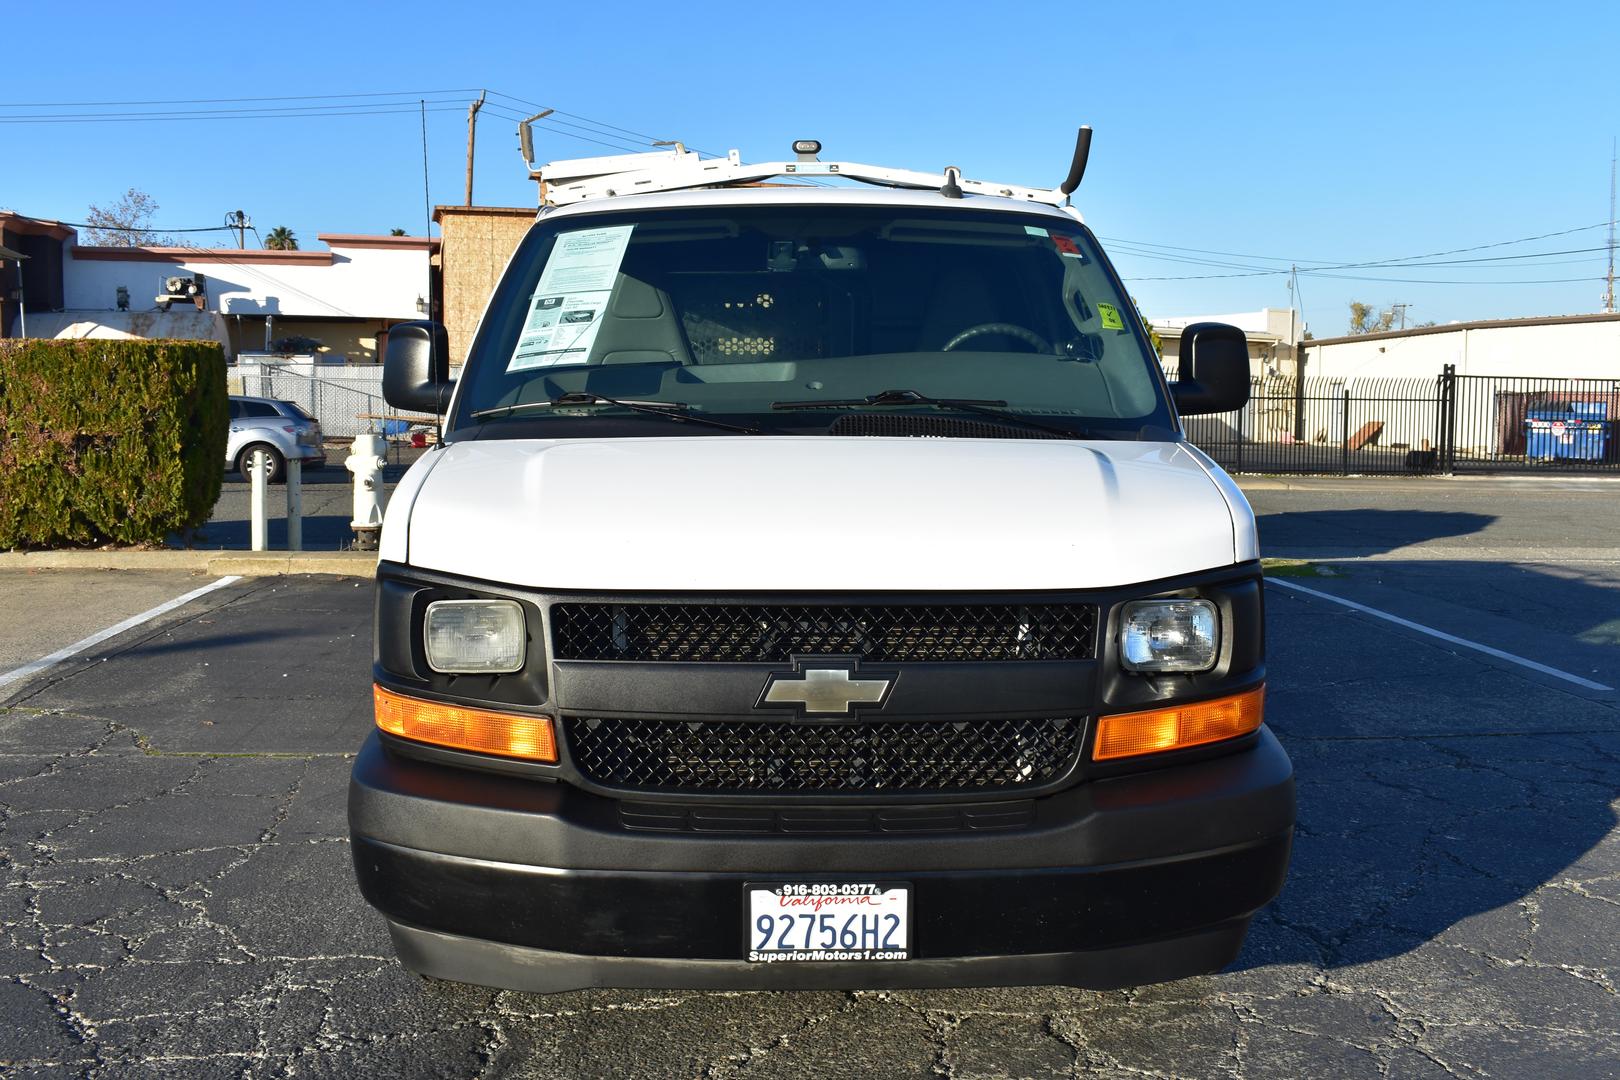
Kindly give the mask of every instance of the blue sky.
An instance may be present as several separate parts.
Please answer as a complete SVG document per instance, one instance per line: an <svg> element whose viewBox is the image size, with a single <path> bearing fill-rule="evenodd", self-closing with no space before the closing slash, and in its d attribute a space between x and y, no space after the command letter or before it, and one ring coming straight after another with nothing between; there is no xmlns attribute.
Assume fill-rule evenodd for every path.
<svg viewBox="0 0 1620 1080"><path fill-rule="evenodd" d="M934 169L958 163L968 176L1053 185L1065 172L1076 125L1090 122L1098 134L1079 203L1150 317L1287 306L1286 265L1379 262L1575 229L1607 221L1610 138L1620 127L1620 6L1614 3L1066 4L703 3L573 5L499 3L456 7L443 3L286 3L149 17L124 4L18 5L6 14L7 74L0 96L0 207L72 221L135 185L161 204L160 227L216 225L227 210L246 209L261 232L286 224L311 248L316 233L423 231L420 119L409 105L434 90L427 128L434 202L462 199L468 87L502 92L479 122L477 202L531 206L535 191L521 169L511 115L536 102L574 115L560 118L629 143L646 134L755 160L784 156L792 138L819 137L830 157ZM1344 331L1349 300L1408 303L1415 322L1598 311L1606 258L1599 228L1446 257L1499 262L1322 270L1299 278L1307 320L1318 337ZM62 117L171 109L285 108L342 105L331 116L68 123ZM537 140L541 159L612 152L551 126ZM29 108L29 104L294 96L304 101Z"/></svg>

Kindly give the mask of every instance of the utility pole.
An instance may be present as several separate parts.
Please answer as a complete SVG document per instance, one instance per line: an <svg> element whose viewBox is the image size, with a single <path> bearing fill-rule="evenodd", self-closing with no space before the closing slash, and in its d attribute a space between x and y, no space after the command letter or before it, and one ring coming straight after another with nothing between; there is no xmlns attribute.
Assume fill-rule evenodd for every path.
<svg viewBox="0 0 1620 1080"><path fill-rule="evenodd" d="M1303 440L1305 433L1304 389L1305 385L1306 359L1301 336L1305 332L1302 295L1298 288L1297 265L1290 265L1288 284L1290 311L1290 339L1294 362L1292 377L1293 397L1293 434L1296 440ZM1297 326L1295 320L1296 308L1300 314Z"/></svg>
<svg viewBox="0 0 1620 1080"><path fill-rule="evenodd" d="M465 192L465 206L473 206L474 174L474 156L476 133L476 117L485 100L488 91L481 91L478 99L470 105L468 117L468 133Z"/></svg>
<svg viewBox="0 0 1620 1080"><path fill-rule="evenodd" d="M1300 366L1297 303L1297 265L1291 265L1287 285L1289 300L1289 314L1290 318L1288 341L1297 376Z"/></svg>
<svg viewBox="0 0 1620 1080"><path fill-rule="evenodd" d="M1404 330L1406 325L1406 311L1411 305L1408 303L1391 303L1392 312L1399 321L1399 328Z"/></svg>
<svg viewBox="0 0 1620 1080"><path fill-rule="evenodd" d="M1615 285L1616 211L1616 141L1612 136L1611 143L1611 184L1608 227L1608 266L1606 278L1606 289L1603 300L1605 313L1615 313Z"/></svg>
<svg viewBox="0 0 1620 1080"><path fill-rule="evenodd" d="M239 236L239 249L245 249L245 233L251 225L251 221L242 209L225 214L225 223L227 227L236 230Z"/></svg>

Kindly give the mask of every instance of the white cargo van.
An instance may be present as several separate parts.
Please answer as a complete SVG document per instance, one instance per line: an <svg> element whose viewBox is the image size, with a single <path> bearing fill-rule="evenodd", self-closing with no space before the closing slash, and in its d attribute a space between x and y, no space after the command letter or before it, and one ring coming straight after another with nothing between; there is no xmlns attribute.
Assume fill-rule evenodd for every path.
<svg viewBox="0 0 1620 1080"><path fill-rule="evenodd" d="M398 484L384 523L376 588L375 728L354 765L349 815L358 881L410 968L437 977L543 992L585 987L902 987L1047 983L1109 988L1217 970L1236 957L1250 919L1282 886L1294 822L1292 766L1263 721L1264 609L1253 515L1232 480L1184 438L1179 416L1240 407L1250 386L1244 335L1222 324L1191 325L1182 336L1180 379L1168 384L1131 300L1068 196L1080 179L1090 135L1085 129L1068 180L1052 191L820 159L818 143L795 143L796 159L754 166L677 151L543 167L543 207L496 290L454 385L441 327L411 323L390 332L385 389L394 406L443 413L443 439Z"/></svg>

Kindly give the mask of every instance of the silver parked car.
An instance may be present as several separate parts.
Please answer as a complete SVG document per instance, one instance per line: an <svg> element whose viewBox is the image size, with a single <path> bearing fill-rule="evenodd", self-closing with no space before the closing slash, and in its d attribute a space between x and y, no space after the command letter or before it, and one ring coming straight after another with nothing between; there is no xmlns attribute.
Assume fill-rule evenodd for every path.
<svg viewBox="0 0 1620 1080"><path fill-rule="evenodd" d="M300 460L304 468L321 468L326 461L320 424L297 404L277 399L232 395L230 399L230 427L225 460L227 469L237 469L244 479L250 479L251 453L258 448L267 451L270 457L270 482L276 482L284 477L286 460Z"/></svg>

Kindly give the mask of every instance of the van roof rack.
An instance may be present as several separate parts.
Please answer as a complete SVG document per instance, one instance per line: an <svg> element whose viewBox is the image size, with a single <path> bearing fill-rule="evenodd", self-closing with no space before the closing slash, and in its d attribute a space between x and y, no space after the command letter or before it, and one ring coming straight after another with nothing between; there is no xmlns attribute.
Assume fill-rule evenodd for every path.
<svg viewBox="0 0 1620 1080"><path fill-rule="evenodd" d="M777 178L814 180L843 178L891 188L939 191L947 197L961 198L968 194L994 196L1058 206L1066 206L1084 171L1092 129L1082 126L1069 176L1056 188L1046 189L965 178L956 166L947 166L940 174L868 164L819 160L820 142L800 139L793 144L796 160L745 164L735 148L724 158L705 158L676 141L674 149L557 161L538 166L528 159L530 177L540 183L540 204L558 206L602 198L669 191L749 185Z"/></svg>

